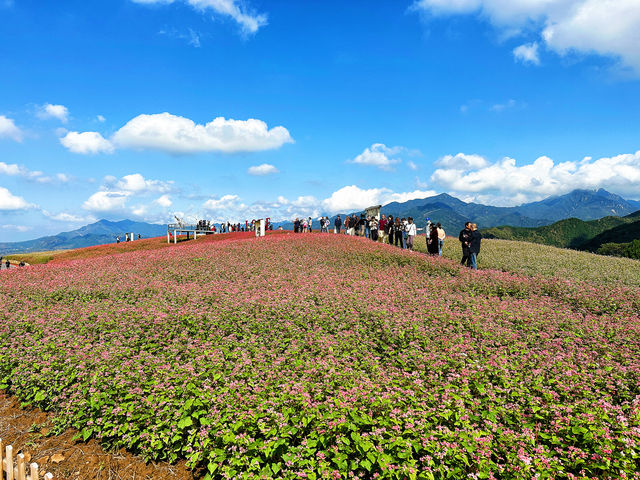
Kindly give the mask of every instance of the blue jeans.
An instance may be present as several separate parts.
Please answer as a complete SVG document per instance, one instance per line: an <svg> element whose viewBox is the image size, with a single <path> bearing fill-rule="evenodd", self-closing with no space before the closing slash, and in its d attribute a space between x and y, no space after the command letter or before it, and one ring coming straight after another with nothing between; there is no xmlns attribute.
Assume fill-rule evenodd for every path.
<svg viewBox="0 0 640 480"><path fill-rule="evenodd" d="M442 256L442 252L444 241L439 239L438 242L439 257L440 256Z"/></svg>
<svg viewBox="0 0 640 480"><path fill-rule="evenodd" d="M402 237L402 247L403 249L407 249L407 233L405 232L403 232Z"/></svg>
<svg viewBox="0 0 640 480"><path fill-rule="evenodd" d="M477 270L477 254L472 252L471 254L470 252L470 257L471 267L473 270Z"/></svg>

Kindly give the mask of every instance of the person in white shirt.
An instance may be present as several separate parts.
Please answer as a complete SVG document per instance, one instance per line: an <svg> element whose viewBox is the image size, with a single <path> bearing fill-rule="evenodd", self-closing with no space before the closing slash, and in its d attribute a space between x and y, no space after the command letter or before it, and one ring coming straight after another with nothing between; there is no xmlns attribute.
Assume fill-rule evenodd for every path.
<svg viewBox="0 0 640 480"><path fill-rule="evenodd" d="M440 222L438 222L436 226L437 226L438 238L438 248L439 256L442 256L442 251L444 243L446 236L445 232Z"/></svg>
<svg viewBox="0 0 640 480"><path fill-rule="evenodd" d="M407 239L406 244L408 249L412 251L413 247L414 239L417 233L417 229L412 217L408 217L408 223L406 227L407 235Z"/></svg>

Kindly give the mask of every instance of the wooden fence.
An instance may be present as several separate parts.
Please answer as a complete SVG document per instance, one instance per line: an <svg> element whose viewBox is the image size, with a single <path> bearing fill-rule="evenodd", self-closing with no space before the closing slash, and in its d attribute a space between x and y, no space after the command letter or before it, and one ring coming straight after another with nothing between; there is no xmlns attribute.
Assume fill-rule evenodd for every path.
<svg viewBox="0 0 640 480"><path fill-rule="evenodd" d="M27 466L24 454L21 453L16 456L16 462L14 463L13 447L9 445L5 448L1 438L0 440L0 464L2 467L0 471L0 480L39 480L39 466L35 463L31 463L29 466L29 472L27 472ZM54 480L53 474L47 472L44 477L45 480Z"/></svg>

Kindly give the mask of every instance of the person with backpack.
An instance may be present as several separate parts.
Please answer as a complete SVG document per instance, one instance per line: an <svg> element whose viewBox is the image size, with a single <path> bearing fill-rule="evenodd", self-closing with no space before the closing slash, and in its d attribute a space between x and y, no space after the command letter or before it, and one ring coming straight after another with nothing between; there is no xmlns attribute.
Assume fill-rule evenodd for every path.
<svg viewBox="0 0 640 480"><path fill-rule="evenodd" d="M461 265L471 266L470 253L471 237L472 233L471 228L471 222L466 222L465 227L459 234L459 240L461 244L462 250L462 254Z"/></svg>

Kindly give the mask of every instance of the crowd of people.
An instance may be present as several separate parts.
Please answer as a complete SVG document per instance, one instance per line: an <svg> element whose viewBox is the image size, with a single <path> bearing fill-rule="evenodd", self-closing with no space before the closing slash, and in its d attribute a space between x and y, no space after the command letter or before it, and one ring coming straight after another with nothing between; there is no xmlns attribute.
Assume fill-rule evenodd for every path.
<svg viewBox="0 0 640 480"><path fill-rule="evenodd" d="M413 251L415 239L417 235L418 229L412 217L404 218L382 215L379 220L376 216L355 215L347 215L343 220L339 214L333 222L333 233L364 237L376 242L380 242ZM477 271L477 257L480 251L480 245L482 236L475 223L467 222L464 229L459 233L459 238L462 248L462 257L461 264ZM427 252L433 255L442 256L446 233L440 222L434 223L428 218L425 233ZM294 223L294 233L313 232L313 218L295 218ZM328 233L330 228L330 217L324 216L318 220L321 233Z"/></svg>

